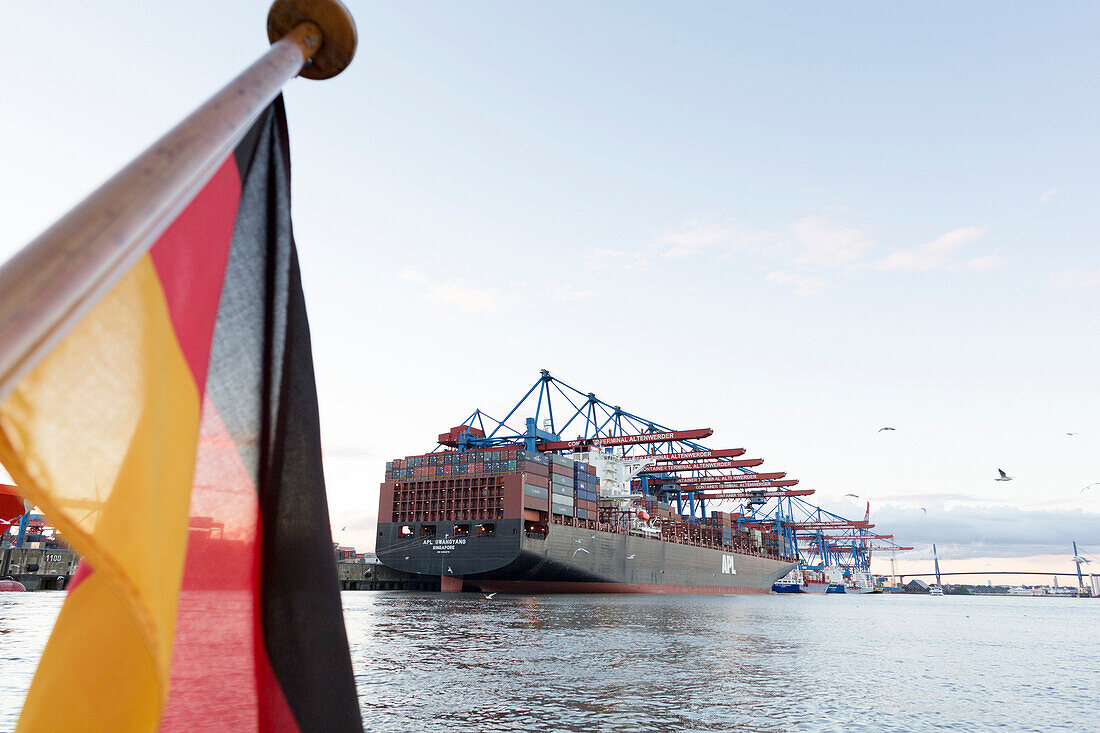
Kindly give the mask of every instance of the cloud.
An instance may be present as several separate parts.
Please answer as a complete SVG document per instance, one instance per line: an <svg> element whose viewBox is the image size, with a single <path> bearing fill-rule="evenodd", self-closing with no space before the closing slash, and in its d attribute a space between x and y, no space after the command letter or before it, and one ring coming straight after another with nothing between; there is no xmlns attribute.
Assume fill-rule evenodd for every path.
<svg viewBox="0 0 1100 733"><path fill-rule="evenodd" d="M865 252L874 246L874 242L863 232L857 229L841 227L822 217L816 216L808 216L797 220L788 228L788 238L780 243L780 248L790 249L789 263L796 266L819 266L825 268L836 268L853 262Z"/></svg>
<svg viewBox="0 0 1100 733"><path fill-rule="evenodd" d="M645 252L619 249L594 249L587 252L585 256L585 263L588 268L596 270L623 269L641 269L649 265Z"/></svg>
<svg viewBox="0 0 1100 733"><path fill-rule="evenodd" d="M874 269L882 270L923 271L952 266L956 269L976 271L996 266L1001 264L1000 258L988 257L973 258L963 263L955 262L954 257L959 250L982 236L989 227L967 226L954 229L928 242L913 249L896 251L874 264Z"/></svg>
<svg viewBox="0 0 1100 733"><path fill-rule="evenodd" d="M663 260L682 260L710 253L718 260L745 259L749 258L783 265L784 269L771 272L765 279L775 284L792 286L796 295L807 296L819 293L829 284L825 273L850 266L875 245L874 241L862 230L841 226L826 218L816 215L803 217L780 229L752 229L733 225L729 221L707 222L693 220L636 249L616 249L606 248L590 250L586 256L586 264L593 269L651 269Z"/></svg>
<svg viewBox="0 0 1100 733"><path fill-rule="evenodd" d="M462 283L437 281L415 266L406 266L398 273L401 280L420 286L420 293L425 299L439 303L449 308L475 313L498 312L524 299L533 297L558 303L575 303L599 297L597 290L579 289L570 284L546 280L540 285L516 281L504 287L475 287Z"/></svg>
<svg viewBox="0 0 1100 733"><path fill-rule="evenodd" d="M560 303L569 303L589 300L598 296L598 292L591 290L579 290L566 283L555 283L551 281L547 281L544 285L543 289L546 298L552 301Z"/></svg>
<svg viewBox="0 0 1100 733"><path fill-rule="evenodd" d="M1084 268L1073 270L1065 270L1052 273L1048 276L1051 283L1058 289L1086 288L1100 285L1100 268L1091 269Z"/></svg>
<svg viewBox="0 0 1100 733"><path fill-rule="evenodd" d="M970 494L947 492L930 492L922 493L875 496L876 501L895 501L908 503L927 504L952 501L971 502L983 501L978 497Z"/></svg>
<svg viewBox="0 0 1100 733"><path fill-rule="evenodd" d="M711 259L719 261L737 260L738 264L762 264L770 270L764 277L767 282L792 288L794 294L805 297L819 294L838 278L851 277L862 270L923 270L946 269L958 272L981 272L1003 265L1005 260L994 254L960 257L963 248L983 236L988 226L969 226L957 228L913 249L897 251L874 262L868 256L876 246L875 238L863 230L841 224L825 216L812 215L799 218L785 226L771 229L755 229L734 225L728 221L708 222L693 220L653 241L635 248L605 248L588 250L585 260L588 267L595 270L621 269L654 270L662 260L682 260L709 254Z"/></svg>
<svg viewBox="0 0 1100 733"><path fill-rule="evenodd" d="M690 222L680 229L665 235L655 242L652 246L657 250L659 258L666 259L683 258L696 255L706 249L725 242L729 239L733 232L731 227L720 224L709 224L698 222Z"/></svg>
<svg viewBox="0 0 1100 733"><path fill-rule="evenodd" d="M887 507L871 513L876 529L895 536L895 541L904 546L931 544L951 547L951 557L1020 557L1047 554L1071 555L1071 540L1093 551L1100 550L1100 514L1079 510L1029 511L1007 506L958 506L948 509L941 505L929 505L927 515L918 508Z"/></svg>
<svg viewBox="0 0 1100 733"><path fill-rule="evenodd" d="M678 229L666 233L655 240L635 249L621 249L603 248L590 250L586 253L585 262L589 268L598 270L617 269L649 269L659 260L684 259L695 256L729 240L735 233L734 228L725 223L711 223L690 221Z"/></svg>
<svg viewBox="0 0 1100 733"><path fill-rule="evenodd" d="M1039 205L1045 205L1059 192L1060 188L1054 188L1043 193L1039 198Z"/></svg>
<svg viewBox="0 0 1100 733"><path fill-rule="evenodd" d="M428 283L428 278L419 268L413 265L405 265L399 272L399 277L404 281L408 282L424 284Z"/></svg>
<svg viewBox="0 0 1100 733"><path fill-rule="evenodd" d="M497 288L472 287L461 283L438 282L430 278L421 270L414 266L405 266L399 273L401 279L420 286L422 297L454 309L474 313L498 312L515 300L515 295Z"/></svg>
<svg viewBox="0 0 1100 733"><path fill-rule="evenodd" d="M958 271L979 272L995 268L1004 264L1004 259L996 255L971 258L953 267Z"/></svg>
<svg viewBox="0 0 1100 733"><path fill-rule="evenodd" d="M807 216L797 220L784 229L765 237L757 234L751 240L771 239L774 244L764 247L763 251L772 258L782 261L789 269L774 271L765 276L765 280L775 284L793 286L793 294L804 297L815 295L823 291L838 271L848 272L861 257L875 246L874 240L862 230L842 226L821 216Z"/></svg>
<svg viewBox="0 0 1100 733"><path fill-rule="evenodd" d="M795 294L802 297L814 295L821 292L827 285L826 279L818 275L807 275L795 272L776 271L770 273L765 277L765 281L783 285L793 285Z"/></svg>

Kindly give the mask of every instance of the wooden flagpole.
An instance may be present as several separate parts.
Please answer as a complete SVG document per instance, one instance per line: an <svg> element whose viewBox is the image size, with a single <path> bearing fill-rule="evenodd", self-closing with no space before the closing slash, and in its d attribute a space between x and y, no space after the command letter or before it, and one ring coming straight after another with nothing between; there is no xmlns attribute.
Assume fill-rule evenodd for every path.
<svg viewBox="0 0 1100 733"><path fill-rule="evenodd" d="M341 72L353 59L357 38L354 20L339 0L275 0L268 17L269 50L231 82L0 267L0 400L7 396L14 387L124 275L138 261L206 183L287 81L298 75L313 79L327 79Z"/></svg>

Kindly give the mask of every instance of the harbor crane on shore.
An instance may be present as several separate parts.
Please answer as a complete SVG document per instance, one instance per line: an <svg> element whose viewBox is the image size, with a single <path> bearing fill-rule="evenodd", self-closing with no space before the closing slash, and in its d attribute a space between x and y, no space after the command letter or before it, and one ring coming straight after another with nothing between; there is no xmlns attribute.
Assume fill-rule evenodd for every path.
<svg viewBox="0 0 1100 733"><path fill-rule="evenodd" d="M868 571L873 551L909 549L892 542L890 535L872 534L869 514L862 520L850 520L809 503L802 498L814 494L814 489L792 488L800 483L783 471L754 471L765 462L763 458L743 458L746 448L711 448L697 441L713 436L712 428L677 429L641 416L599 399L594 392L584 392L542 370L538 379L499 421L478 408L451 431L439 435L439 446L461 450L516 444L531 452L581 454L593 452L612 454L630 467L630 492L671 502L681 516L697 521L707 517L708 505L732 503L738 529L759 529L774 534L786 555L796 557L807 569L839 564L848 570Z"/></svg>

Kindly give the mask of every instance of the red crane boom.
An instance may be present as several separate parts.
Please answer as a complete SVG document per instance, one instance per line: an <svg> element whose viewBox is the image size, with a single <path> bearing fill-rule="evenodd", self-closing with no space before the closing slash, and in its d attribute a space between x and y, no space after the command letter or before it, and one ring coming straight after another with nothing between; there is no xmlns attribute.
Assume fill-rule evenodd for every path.
<svg viewBox="0 0 1100 733"><path fill-rule="evenodd" d="M894 535L863 534L865 535L841 536L825 536L820 538L827 543L836 542L846 542L876 539L893 539ZM814 535L799 538L800 542L806 542L814 545L818 544L819 537Z"/></svg>
<svg viewBox="0 0 1100 733"><path fill-rule="evenodd" d="M864 529L868 529L876 526L865 520L852 520L848 521L801 522L784 523L784 525L795 530L839 529L845 528Z"/></svg>
<svg viewBox="0 0 1100 733"><path fill-rule="evenodd" d="M904 547L891 545L870 546L854 548L858 551L866 551L870 552L877 551L904 551L913 550L913 547ZM840 545L828 548L831 553L853 553L853 547Z"/></svg>
<svg viewBox="0 0 1100 733"><path fill-rule="evenodd" d="M736 491L738 492L731 491L727 492L719 491L711 493L696 494L696 498L710 500L744 499L764 497L765 498L773 498L793 496L803 496L813 494L815 490L809 489L765 491L753 494L746 492ZM766 527L772 527L775 523L767 523Z"/></svg>
<svg viewBox="0 0 1100 733"><path fill-rule="evenodd" d="M677 478L677 483L683 486L692 486L704 484L737 484L736 488L787 487L798 484L798 479L772 480L759 480L751 478L751 474L749 479L729 476L704 476Z"/></svg>
<svg viewBox="0 0 1100 733"><path fill-rule="evenodd" d="M635 435L609 436L598 438L581 438L571 441L549 441L537 444L537 449L542 452L558 450L571 450L581 448L598 447L609 447L658 443L673 441L701 439L711 436L713 432L712 428L696 429L658 432Z"/></svg>
<svg viewBox="0 0 1100 733"><path fill-rule="evenodd" d="M626 457L632 459L646 459L661 462L672 462L686 460L695 460L727 458L743 455L747 450L743 448L705 450L658 454L643 454Z"/></svg>
<svg viewBox="0 0 1100 733"><path fill-rule="evenodd" d="M656 473L715 470L756 466L762 463L764 459L743 459L741 460L691 463L676 463L647 467L638 473ZM732 479L743 478L748 480L756 476L764 477L781 478L786 475L784 471L767 474L732 474L728 477Z"/></svg>

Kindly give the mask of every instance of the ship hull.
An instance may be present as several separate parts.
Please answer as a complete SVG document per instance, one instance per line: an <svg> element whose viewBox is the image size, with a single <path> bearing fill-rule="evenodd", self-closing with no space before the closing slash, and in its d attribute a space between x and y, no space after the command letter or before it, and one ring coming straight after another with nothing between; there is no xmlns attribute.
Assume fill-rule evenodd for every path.
<svg viewBox="0 0 1100 733"><path fill-rule="evenodd" d="M772 583L795 567L795 563L774 558L657 540L652 538L553 524L545 534L525 533L522 519L493 521L493 536L474 536L478 522L456 523L476 525L470 536L457 536L450 529L455 523L422 523L435 526L437 537L421 537L422 524L406 524L413 536L401 537L401 524L380 524L376 551L381 563L400 571L443 576L443 587L510 593L665 593L733 594L770 592Z"/></svg>

